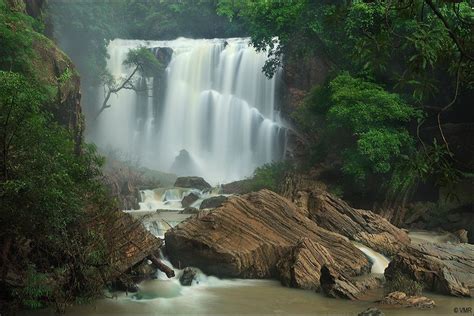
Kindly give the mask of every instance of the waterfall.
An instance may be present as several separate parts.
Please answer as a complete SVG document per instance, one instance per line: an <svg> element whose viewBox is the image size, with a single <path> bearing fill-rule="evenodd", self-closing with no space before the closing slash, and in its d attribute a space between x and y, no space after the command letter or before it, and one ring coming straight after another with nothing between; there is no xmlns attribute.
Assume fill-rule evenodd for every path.
<svg viewBox="0 0 474 316"><path fill-rule="evenodd" d="M117 149L130 157L138 158L142 166L183 175L199 175L214 184L241 179L251 175L254 169L262 164L282 159L285 149L286 130L280 123L277 110L277 93L280 76L279 72L270 80L260 71L266 59L266 54L256 52L249 44L248 38L217 39L189 39L181 38L170 41L113 40L108 47L108 69L115 78L124 78L131 70L121 65L129 49L145 46L156 52L158 48L172 48L172 56L163 79L142 78L139 84L150 89L142 93L124 89L110 98L110 107L99 116L92 138L100 147Z"/></svg>

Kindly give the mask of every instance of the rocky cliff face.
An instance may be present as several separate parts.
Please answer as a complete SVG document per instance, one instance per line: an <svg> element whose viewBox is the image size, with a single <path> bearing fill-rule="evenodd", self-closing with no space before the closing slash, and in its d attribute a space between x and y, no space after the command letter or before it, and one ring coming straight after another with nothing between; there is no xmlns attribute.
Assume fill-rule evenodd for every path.
<svg viewBox="0 0 474 316"><path fill-rule="evenodd" d="M324 83L330 70L330 61L321 54L313 56L301 60L293 61L287 61L283 70L283 79L285 88L283 96L283 105L282 112L288 115L299 106L310 89L315 85Z"/></svg>
<svg viewBox="0 0 474 316"><path fill-rule="evenodd" d="M80 78L73 63L65 53L58 48L52 40L41 34L36 32L32 32L34 54L33 60L31 60L33 72L39 82L49 86L55 91L56 99L54 105L50 105L47 110L52 112L59 123L69 129L72 133L76 146L77 153L80 149L84 127L81 105ZM7 3L11 10L28 14L35 18L41 15L41 11L44 1L42 0L8 0Z"/></svg>

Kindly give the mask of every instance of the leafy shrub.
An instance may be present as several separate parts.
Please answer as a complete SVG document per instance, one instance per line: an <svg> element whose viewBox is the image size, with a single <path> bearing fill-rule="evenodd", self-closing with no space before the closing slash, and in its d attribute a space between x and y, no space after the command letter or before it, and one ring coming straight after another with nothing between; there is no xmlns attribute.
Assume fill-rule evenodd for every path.
<svg viewBox="0 0 474 316"><path fill-rule="evenodd" d="M287 172L288 172L292 169L292 165L286 161L282 161L280 162L275 162L269 163L255 169L253 177L249 179L248 186L248 191L257 191L263 189L268 189L273 191L278 192L280 188L280 184L283 180Z"/></svg>
<svg viewBox="0 0 474 316"><path fill-rule="evenodd" d="M418 282L411 279L405 275L399 272L397 272L392 279L386 282L385 287L385 292L386 294L397 291L400 291L412 296L415 295L422 295L423 286Z"/></svg>

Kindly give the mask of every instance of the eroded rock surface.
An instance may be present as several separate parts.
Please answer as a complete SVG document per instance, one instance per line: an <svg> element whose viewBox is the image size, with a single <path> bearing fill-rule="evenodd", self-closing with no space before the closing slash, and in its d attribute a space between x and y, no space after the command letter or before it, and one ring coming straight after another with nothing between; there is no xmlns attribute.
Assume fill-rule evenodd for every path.
<svg viewBox="0 0 474 316"><path fill-rule="evenodd" d="M385 276L389 280L393 278L397 272L404 274L422 284L426 290L449 295L470 297L474 288L474 245L468 244L446 244L423 243L410 247L405 251L398 254L393 258L385 272Z"/></svg>
<svg viewBox="0 0 474 316"><path fill-rule="evenodd" d="M166 249L172 263L177 266L196 266L206 273L222 277L267 278L285 274L281 268L277 270L277 263L288 255L304 235L308 240L296 259L302 257L306 247L313 257L321 256L334 264L334 268L346 275L356 275L368 270L369 263L365 256L343 236L327 231L305 216L305 212L286 199L269 190L261 191L240 196L232 196L220 207L212 211L201 213L188 219L166 233ZM313 280L317 279L319 271L308 268L314 274ZM315 249L319 250L327 249L326 254L314 253ZM313 287L302 281L305 287ZM301 268L302 272L305 268L305 263Z"/></svg>
<svg viewBox="0 0 474 316"><path fill-rule="evenodd" d="M410 241L409 237L405 231L396 227L382 217L370 211L357 209L352 208L344 201L322 190L315 190L308 193L308 198L307 196L309 217L315 221L320 226L333 232L336 232L351 239L359 242L377 251L389 256L397 253L408 245Z"/></svg>

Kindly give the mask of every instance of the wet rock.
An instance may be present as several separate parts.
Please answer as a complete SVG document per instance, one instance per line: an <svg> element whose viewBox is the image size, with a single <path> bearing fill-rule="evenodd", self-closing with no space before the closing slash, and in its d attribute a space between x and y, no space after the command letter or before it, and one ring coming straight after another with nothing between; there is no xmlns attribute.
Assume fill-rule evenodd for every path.
<svg viewBox="0 0 474 316"><path fill-rule="evenodd" d="M130 281L125 281L121 279L116 279L110 283L110 289L113 291L119 291L124 292L135 293L139 291L139 289L138 285Z"/></svg>
<svg viewBox="0 0 474 316"><path fill-rule="evenodd" d="M175 187L188 188L194 188L202 191L207 189L211 189L211 185L208 183L201 177L187 176L189 177L178 177L174 185Z"/></svg>
<svg viewBox="0 0 474 316"><path fill-rule="evenodd" d="M389 256L396 254L410 243L410 239L405 231L396 227L382 217L370 211L351 208L347 203L323 190L312 190L307 197L309 216L312 219L320 226L330 231L338 233L348 238L359 242L377 251Z"/></svg>
<svg viewBox="0 0 474 316"><path fill-rule="evenodd" d="M435 307L435 303L433 300L423 296L409 296L403 292L397 291L388 294L381 302L382 304L391 305L396 305L404 307L427 308L431 308Z"/></svg>
<svg viewBox="0 0 474 316"><path fill-rule="evenodd" d="M224 277L257 278L266 278L277 277L281 272L277 273L277 263L286 256L299 241L302 235L314 243L320 245L318 249L324 247L335 262L335 269L349 275L356 275L368 270L369 263L363 253L344 237L321 228L305 216L305 212L286 199L269 190L262 190L244 195L229 197L224 205L209 212L201 212L169 230L165 235L167 254L174 265L194 266L200 268L204 273ZM321 254L311 254L316 257ZM310 273L319 273L318 270ZM308 247L309 251L314 248Z"/></svg>
<svg viewBox="0 0 474 316"><path fill-rule="evenodd" d="M474 245L464 243L462 244L453 244L447 243L443 244L425 243L413 245L394 257L385 271L386 280L392 280L399 272L414 280L422 284L425 290L448 295L471 297L471 292L474 288L474 252Z"/></svg>
<svg viewBox="0 0 474 316"><path fill-rule="evenodd" d="M130 274L133 276L135 281L138 282L142 280L155 278L156 272L157 272L157 268L152 265L148 260L145 260L133 267Z"/></svg>
<svg viewBox="0 0 474 316"><path fill-rule="evenodd" d="M459 240L462 243L468 243L468 231L464 229L460 229L456 231L455 230L454 234Z"/></svg>
<svg viewBox="0 0 474 316"><path fill-rule="evenodd" d="M363 298L367 291L373 289L382 287L383 282L382 278L375 276L370 276L363 279L359 279L352 277L343 271L335 269L334 266L328 265L324 265L321 269L320 285L322 291L326 296L334 298L340 298L353 300L357 300Z"/></svg>
<svg viewBox="0 0 474 316"><path fill-rule="evenodd" d="M183 214L198 214L199 212L200 211L196 208L192 207L186 207L186 208L178 213Z"/></svg>
<svg viewBox="0 0 474 316"><path fill-rule="evenodd" d="M190 206L199 199L199 196L196 194L192 192L191 193L187 195L182 199L181 203L182 207L186 208Z"/></svg>
<svg viewBox="0 0 474 316"><path fill-rule="evenodd" d="M180 283L184 286L191 286L193 281L196 277L198 273L198 270L194 268L190 267L186 267L182 272L182 273L179 279Z"/></svg>
<svg viewBox="0 0 474 316"><path fill-rule="evenodd" d="M218 196L217 196L206 199L201 203L200 208L201 209L213 209L222 206L222 205L227 199L227 197L225 196L220 195Z"/></svg>
<svg viewBox="0 0 474 316"><path fill-rule="evenodd" d="M165 67L167 67L172 58L173 53L173 49L169 47L156 47L152 49L154 52L156 59Z"/></svg>
<svg viewBox="0 0 474 316"><path fill-rule="evenodd" d="M359 312L358 316L385 316L385 314L377 308L373 307L371 307L360 313Z"/></svg>

